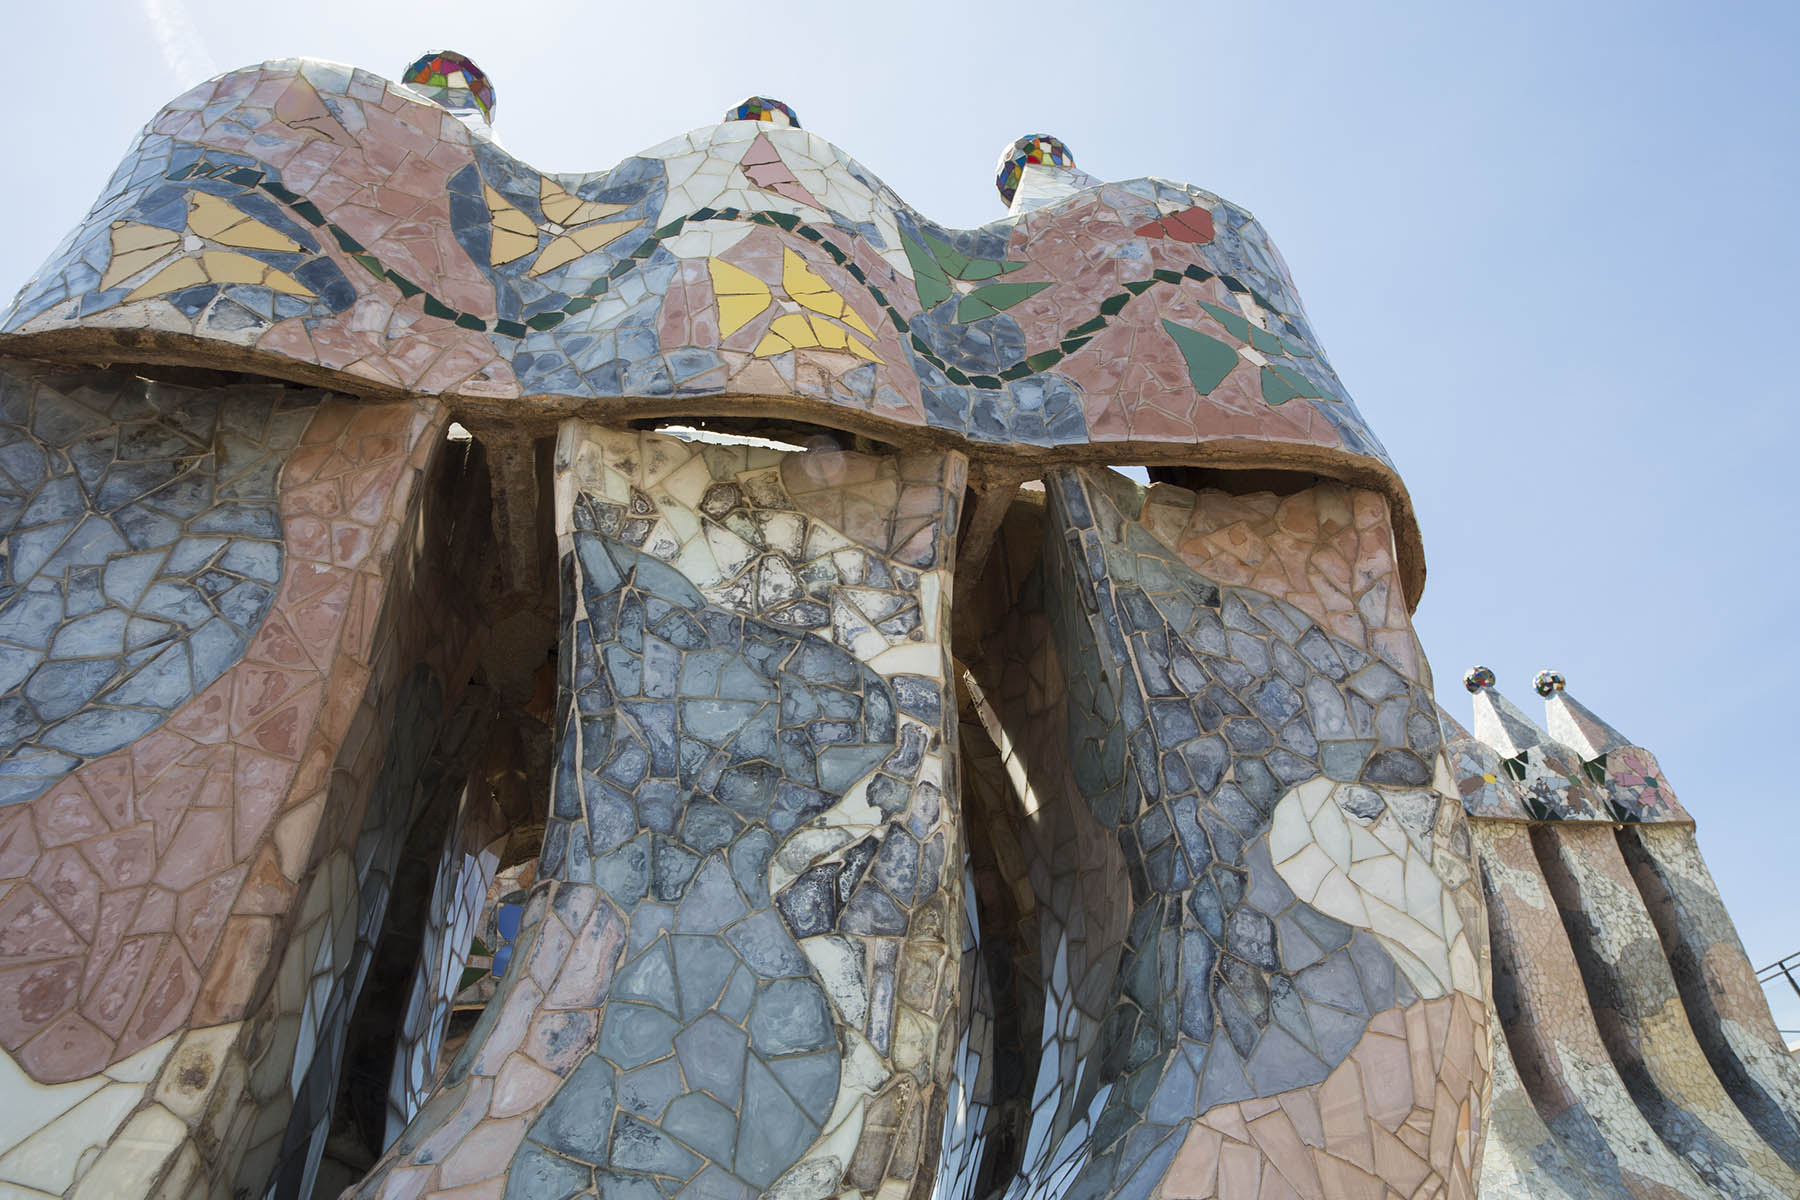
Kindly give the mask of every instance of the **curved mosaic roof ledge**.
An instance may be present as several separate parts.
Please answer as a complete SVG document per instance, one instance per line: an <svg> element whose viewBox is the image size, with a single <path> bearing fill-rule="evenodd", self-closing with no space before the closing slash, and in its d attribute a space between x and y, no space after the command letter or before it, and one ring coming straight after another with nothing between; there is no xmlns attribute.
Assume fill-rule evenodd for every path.
<svg viewBox="0 0 1800 1200"><path fill-rule="evenodd" d="M695 130L596 173L547 175L519 162L484 134L405 86L338 64L291 58L233 72L188 91L153 118L94 207L0 319L0 352L66 362L200 362L384 398L402 393L441 396L461 416L545 429L563 417L772 416L824 423L899 444L957 445L1000 474L1070 461L1303 469L1388 495L1410 604L1423 590L1423 553L1406 489L1317 342L1280 254L1250 213L1201 189L1153 178L1101 184L967 231L932 223L850 156L813 133L764 121L731 121Z"/></svg>

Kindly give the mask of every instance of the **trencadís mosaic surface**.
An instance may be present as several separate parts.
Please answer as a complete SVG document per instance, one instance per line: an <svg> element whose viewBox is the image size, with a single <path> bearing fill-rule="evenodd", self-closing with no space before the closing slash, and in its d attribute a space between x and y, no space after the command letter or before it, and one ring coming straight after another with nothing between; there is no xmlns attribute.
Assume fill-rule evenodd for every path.
<svg viewBox="0 0 1800 1200"><path fill-rule="evenodd" d="M1048 133L1008 144L995 174L1006 216L973 230L934 224L769 95L602 172L546 175L494 141L495 85L466 55L440 49L389 81L339 65L287 59L211 80L157 113L91 212L0 320L0 1191L9 1197L908 1200L1772 1197L1800 1195L1800 1071L1787 1053L1663 767L1543 670L1541 720L1512 704L1486 666L1467 672L1468 725L1440 708L1412 619L1424 566L1404 487L1317 344L1281 258L1245 210L1186 184L1096 180Z"/></svg>
<svg viewBox="0 0 1800 1200"><path fill-rule="evenodd" d="M415 393L493 398L541 396L672 398L733 393L797 398L851 409L873 425L922 426L978 442L1035 446L1240 439L1286 442L1386 465L1385 454L1324 357L1277 251L1248 212L1201 190L1148 179L1112 185L972 230L947 229L913 210L861 164L757 98L708 126L589 175L544 175L420 95L367 73L298 60L235 73L188 93L154 119L93 212L14 304L2 327L15 334L145 328L252 349L275 371L322 367ZM1024 161L1057 163L1067 151L1046 152Z"/></svg>
<svg viewBox="0 0 1800 1200"><path fill-rule="evenodd" d="M240 659L273 602L284 564L276 490L278 471L311 419L311 408L273 388L226 398L140 384L123 393L92 377L35 378L0 374L0 533L6 544L0 620L0 804L32 799L81 763L138 741Z"/></svg>

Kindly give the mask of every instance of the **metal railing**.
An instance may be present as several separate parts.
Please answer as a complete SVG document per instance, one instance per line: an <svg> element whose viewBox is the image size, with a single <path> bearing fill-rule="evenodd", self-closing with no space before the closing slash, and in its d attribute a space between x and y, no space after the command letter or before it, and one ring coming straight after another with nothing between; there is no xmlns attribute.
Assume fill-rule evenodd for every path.
<svg viewBox="0 0 1800 1200"><path fill-rule="evenodd" d="M1756 975L1758 982L1766 988L1779 979L1784 979L1795 993L1796 997L1800 997L1800 950L1757 970ZM1784 1036L1800 1035L1800 1030L1782 1029L1778 1031Z"/></svg>

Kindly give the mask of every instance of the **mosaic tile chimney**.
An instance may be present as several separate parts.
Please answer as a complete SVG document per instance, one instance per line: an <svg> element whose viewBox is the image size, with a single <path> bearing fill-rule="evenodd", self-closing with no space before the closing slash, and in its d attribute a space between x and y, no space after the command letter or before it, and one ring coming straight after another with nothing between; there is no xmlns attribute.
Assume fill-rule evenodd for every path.
<svg viewBox="0 0 1800 1200"><path fill-rule="evenodd" d="M1631 1197L1800 1195L1800 1085L1675 795L1655 761L1543 672L1541 726L1472 670L1473 733L1439 707L1412 623L1426 568L1407 490L1319 346L1281 257L1248 212L1201 189L1154 179L1096 181L1048 134L1014 141L996 172L1006 216L973 230L935 224L769 96L600 172L545 175L493 140L494 86L466 56L437 50L390 80L334 63L283 59L207 81L157 112L93 208L0 320L0 1191L16 1197L866 1197Z"/></svg>

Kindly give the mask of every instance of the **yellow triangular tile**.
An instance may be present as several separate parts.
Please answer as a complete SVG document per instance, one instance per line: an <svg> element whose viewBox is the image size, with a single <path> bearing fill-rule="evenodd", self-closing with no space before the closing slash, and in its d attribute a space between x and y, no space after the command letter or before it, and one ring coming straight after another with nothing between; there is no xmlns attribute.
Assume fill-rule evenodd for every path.
<svg viewBox="0 0 1800 1200"><path fill-rule="evenodd" d="M315 298L316 293L299 283L297 279L280 270L270 267L261 282L275 291L306 298Z"/></svg>
<svg viewBox="0 0 1800 1200"><path fill-rule="evenodd" d="M173 262L126 296L124 303L159 295L208 282L207 276L196 259L182 258Z"/></svg>
<svg viewBox="0 0 1800 1200"><path fill-rule="evenodd" d="M571 216L570 224L582 224L614 216L631 207L626 204L582 201Z"/></svg>
<svg viewBox="0 0 1800 1200"><path fill-rule="evenodd" d="M716 257L709 257L708 265L715 293L752 296L759 296L766 301L772 296L769 286L758 277L743 269Z"/></svg>
<svg viewBox="0 0 1800 1200"><path fill-rule="evenodd" d="M756 276L734 265L719 259L708 257L709 273L720 311L721 336L729 336L767 309L772 299L770 288Z"/></svg>
<svg viewBox="0 0 1800 1200"><path fill-rule="evenodd" d="M875 336L873 331L844 298L806 264L805 260L790 248L784 247L783 264L783 286L794 300L804 307L825 316L843 320L853 328L871 339Z"/></svg>
<svg viewBox="0 0 1800 1200"><path fill-rule="evenodd" d="M720 332L721 337L730 336L766 310L770 303L766 290L763 296L721 294L716 297L719 310Z"/></svg>
<svg viewBox="0 0 1800 1200"><path fill-rule="evenodd" d="M309 298L316 295L291 276L250 257L233 251L206 251L200 257L205 274L215 283L233 283L260 284L284 293Z"/></svg>
<svg viewBox="0 0 1800 1200"><path fill-rule="evenodd" d="M120 222L113 225L110 232L111 245L115 254L154 247L167 247L179 241L181 235L174 230L133 222Z"/></svg>
<svg viewBox="0 0 1800 1200"><path fill-rule="evenodd" d="M538 240L535 234L529 236L503 229L496 225L492 230L490 257L490 265L497 266L512 262L533 252L537 248Z"/></svg>
<svg viewBox="0 0 1800 1200"><path fill-rule="evenodd" d="M596 251L638 226L638 221L624 221L587 224L570 232L569 236L586 252Z"/></svg>
<svg viewBox="0 0 1800 1200"><path fill-rule="evenodd" d="M213 240L229 245L250 249L257 249L289 253L298 252L302 249L299 243L269 226L255 220L247 218L238 224L215 236Z"/></svg>
<svg viewBox="0 0 1800 1200"><path fill-rule="evenodd" d="M301 245L293 239L242 212L222 198L206 193L191 193L189 205L188 224L193 231L210 240L239 247L291 253L301 251Z"/></svg>
<svg viewBox="0 0 1800 1200"><path fill-rule="evenodd" d="M873 331L846 301L841 319L852 328L872 339L876 336Z"/></svg>
<svg viewBox="0 0 1800 1200"><path fill-rule="evenodd" d="M573 196L547 176L540 178L540 202L547 219L567 227L585 223L614 215L625 210L627 205L583 201Z"/></svg>
<svg viewBox="0 0 1800 1200"><path fill-rule="evenodd" d="M838 317L844 309L844 301L823 279L811 271L803 259L790 248L783 247L783 287L793 299L805 307L828 316Z"/></svg>
<svg viewBox="0 0 1800 1200"><path fill-rule="evenodd" d="M247 256L229 251L208 251L200 256L206 274L215 283L243 283L256 284L262 281L265 265Z"/></svg>
<svg viewBox="0 0 1800 1200"><path fill-rule="evenodd" d="M208 193L194 192L189 197L187 222L190 229L203 237L213 238L244 218L244 214L221 198Z"/></svg>
<svg viewBox="0 0 1800 1200"><path fill-rule="evenodd" d="M530 269L528 274L534 277L555 269L581 256L585 253L572 236L567 233L555 238L548 244Z"/></svg>
<svg viewBox="0 0 1800 1200"><path fill-rule="evenodd" d="M784 338L798 348L817 345L817 338L805 316L798 314L785 314L776 318L771 324L771 331Z"/></svg>
<svg viewBox="0 0 1800 1200"><path fill-rule="evenodd" d="M174 231L141 224L124 222L113 225L111 232L112 256L100 284L102 291L115 286L177 249L180 243L180 235Z"/></svg>
<svg viewBox="0 0 1800 1200"><path fill-rule="evenodd" d="M817 346L817 338L804 316L790 313L779 316L771 323L769 331L762 340L754 353L760 357L795 349Z"/></svg>
<svg viewBox="0 0 1800 1200"><path fill-rule="evenodd" d="M490 222L497 229L504 229L513 233L531 236L535 242L537 227L530 217L511 203L495 189L488 185L484 185L484 196L490 211Z"/></svg>
<svg viewBox="0 0 1800 1200"><path fill-rule="evenodd" d="M540 180L540 201L546 219L561 224L567 224L566 220L580 205L580 201L566 192L563 188L545 175Z"/></svg>

